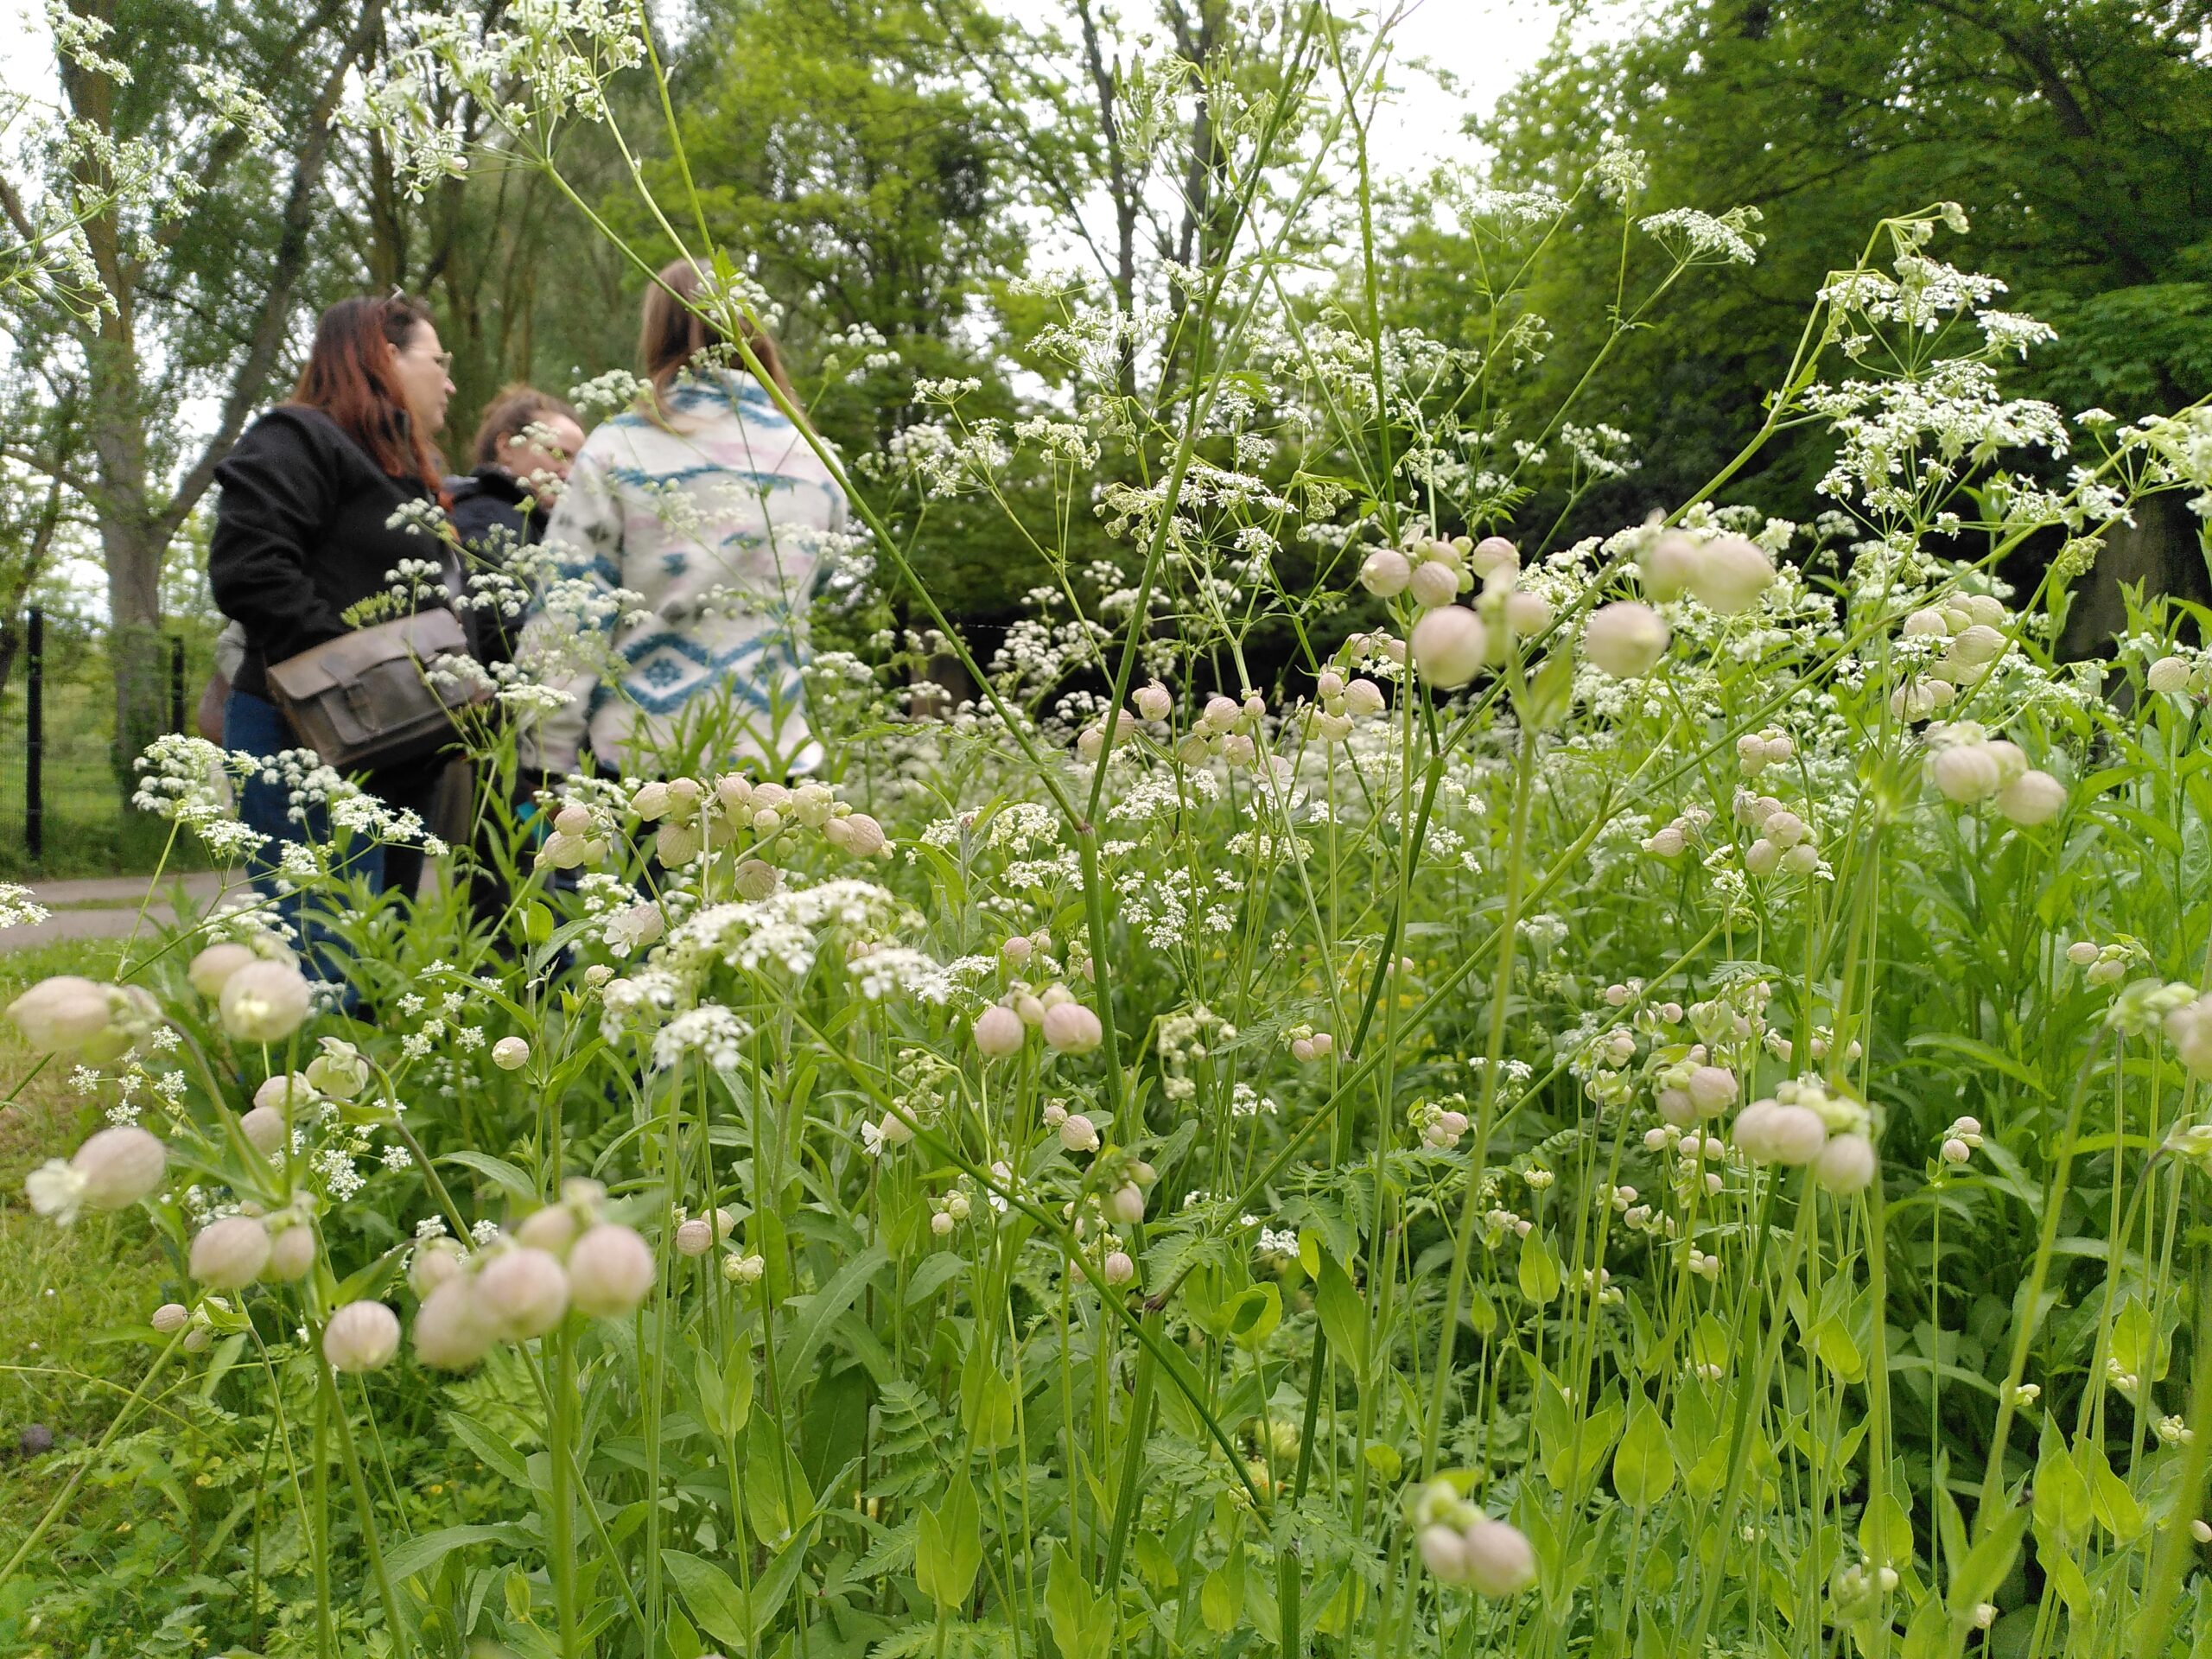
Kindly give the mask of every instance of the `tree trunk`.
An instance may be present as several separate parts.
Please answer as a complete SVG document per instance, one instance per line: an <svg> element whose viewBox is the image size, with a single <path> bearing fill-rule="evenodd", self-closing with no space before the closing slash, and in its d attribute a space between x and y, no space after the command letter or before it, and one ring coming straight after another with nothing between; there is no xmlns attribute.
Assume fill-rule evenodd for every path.
<svg viewBox="0 0 2212 1659"><path fill-rule="evenodd" d="M146 747L168 729L168 674L160 603L160 578L169 537L156 523L111 518L102 521L100 534L108 575L111 618L108 649L116 686L114 764L118 779L127 789L133 779L132 762Z"/></svg>

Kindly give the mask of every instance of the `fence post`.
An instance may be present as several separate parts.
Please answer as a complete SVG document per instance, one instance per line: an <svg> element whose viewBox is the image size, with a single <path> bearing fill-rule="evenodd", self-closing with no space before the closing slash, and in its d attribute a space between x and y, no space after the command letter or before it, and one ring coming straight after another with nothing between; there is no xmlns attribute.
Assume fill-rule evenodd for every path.
<svg viewBox="0 0 2212 1659"><path fill-rule="evenodd" d="M42 858L43 839L42 771L43 751L43 612L35 606L29 610L26 635L27 683L26 718L27 732L25 786L25 846L30 859Z"/></svg>
<svg viewBox="0 0 2212 1659"><path fill-rule="evenodd" d="M186 644L181 635L171 637L170 688L171 719L170 729L173 733L184 734L188 730L186 721Z"/></svg>

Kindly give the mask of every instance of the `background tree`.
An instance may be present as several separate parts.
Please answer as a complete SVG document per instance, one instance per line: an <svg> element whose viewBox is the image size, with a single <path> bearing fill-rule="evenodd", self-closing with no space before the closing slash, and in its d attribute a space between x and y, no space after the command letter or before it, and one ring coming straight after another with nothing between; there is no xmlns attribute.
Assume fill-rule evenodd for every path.
<svg viewBox="0 0 2212 1659"><path fill-rule="evenodd" d="M1618 424L1638 441L1642 471L1591 491L1572 530L1611 529L1698 486L1758 423L1759 399L1787 363L1807 305L1828 270L1852 264L1878 219L1943 199L1959 200L1974 218L1971 239L1936 249L1937 257L2005 277L2012 291L1993 303L2044 318L2061 335L2012 372L2013 391L2050 397L2069 411L2106 404L2123 417L2187 401L2212 386L2212 68L2197 50L2212 10L2202 1L2081 0L2065 6L2018 0L1679 0L1613 44L1562 40L1480 128L1497 153L1487 181L1499 186L1560 185L1585 172L1609 134L1645 153L1650 183L1631 211L1752 205L1764 214L1761 259L1751 270L1691 284L1656 325L1622 341L1599 402L1582 404L1580 418ZM1529 303L1555 337L1526 404L1549 409L1612 326L1616 238L1561 237L1530 287ZM1454 296L1476 267L1467 237L1438 225L1412 200L1389 270L1389 302L1397 318L1451 338L1459 324ZM1826 450L1818 433L1774 446L1732 493L1760 505L1803 500ZM1620 213L1619 203L1587 199L1577 207L1578 229ZM1630 282L1664 256L1631 238Z"/></svg>
<svg viewBox="0 0 2212 1659"><path fill-rule="evenodd" d="M173 0L72 0L59 26L64 36L60 89L77 142L56 158L62 172L44 188L86 202L83 242L102 297L91 307L62 304L48 291L31 306L29 321L48 332L82 388L89 463L82 478L106 565L119 772L165 723L166 677L160 641L162 569L175 536L212 485L214 467L272 384L301 321L298 296L316 252L335 115L347 79L382 28L383 0L324 0L306 8L264 0L211 11ZM138 192L116 193L114 177L153 154L163 159Z"/></svg>

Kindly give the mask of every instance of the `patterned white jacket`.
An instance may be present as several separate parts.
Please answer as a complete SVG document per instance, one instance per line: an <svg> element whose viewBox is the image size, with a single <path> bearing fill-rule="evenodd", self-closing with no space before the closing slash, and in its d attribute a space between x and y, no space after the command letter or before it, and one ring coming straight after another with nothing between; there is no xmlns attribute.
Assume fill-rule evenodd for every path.
<svg viewBox="0 0 2212 1659"><path fill-rule="evenodd" d="M567 707L537 716L524 734L524 762L550 772L575 771L587 743L603 766L641 772L647 751L683 749L690 763L708 770L748 760L773 772L810 770L821 755L807 728L800 681L809 603L830 543L844 531L848 502L823 463L748 374L708 370L671 388L668 416L637 408L601 423L587 438L547 527L544 547L556 574L525 629L523 654L576 635L601 635L612 677L580 671L551 681L571 694ZM612 604L616 589L639 597ZM715 753L695 753L703 737Z"/></svg>

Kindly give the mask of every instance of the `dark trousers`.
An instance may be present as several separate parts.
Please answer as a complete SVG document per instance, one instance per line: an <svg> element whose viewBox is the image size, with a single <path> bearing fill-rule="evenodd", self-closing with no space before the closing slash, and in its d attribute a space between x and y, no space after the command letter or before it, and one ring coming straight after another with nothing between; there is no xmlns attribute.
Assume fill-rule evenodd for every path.
<svg viewBox="0 0 2212 1659"><path fill-rule="evenodd" d="M327 923L328 900L318 900L322 914L311 914L301 893L280 892L275 879L283 843L328 843L333 837L326 810L313 804L295 819L288 786L258 773L243 785L238 802L240 820L263 837L260 846L247 860L248 873L285 923L296 931L304 970L312 977L334 982L345 978L346 950ZM299 745L282 711L265 698L232 689L225 709L224 747L265 758ZM335 872L365 880L374 895L396 887L410 897L423 868L419 848L391 847L357 838ZM431 761L365 773L361 785L392 810L414 810L428 822L442 762Z"/></svg>

